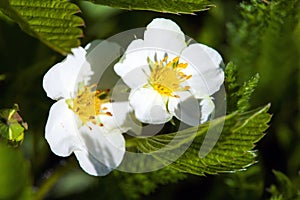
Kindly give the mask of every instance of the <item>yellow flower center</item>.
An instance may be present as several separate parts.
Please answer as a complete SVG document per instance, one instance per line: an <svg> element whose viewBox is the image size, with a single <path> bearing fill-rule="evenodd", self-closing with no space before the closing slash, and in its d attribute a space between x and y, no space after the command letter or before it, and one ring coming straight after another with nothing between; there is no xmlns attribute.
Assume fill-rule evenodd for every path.
<svg viewBox="0 0 300 200"><path fill-rule="evenodd" d="M106 96L109 91L110 90L99 91L101 90L91 90L97 86L95 85L91 85L93 86L84 86L82 90L80 90L75 98L67 100L67 105L68 103L70 109L74 111L79 117L83 123L84 124L85 124L90 121L91 122L96 125L103 126L103 125L96 116L100 115L106 115L111 116L113 115L109 112L108 112L106 107L102 107L102 104L112 101L110 99L106 98Z"/></svg>
<svg viewBox="0 0 300 200"><path fill-rule="evenodd" d="M173 60L168 62L168 56L166 55L163 60L152 62L148 57L148 61L151 72L150 76L148 80L150 85L158 92L162 95L165 95L169 97L174 97L178 98L179 96L175 94L174 93L174 92L179 91L189 90L190 88L191 87L187 86L182 87L181 84L182 83L192 77L192 75L187 75L182 72L182 70L186 68L188 65L187 63L179 63L179 57L175 57Z"/></svg>

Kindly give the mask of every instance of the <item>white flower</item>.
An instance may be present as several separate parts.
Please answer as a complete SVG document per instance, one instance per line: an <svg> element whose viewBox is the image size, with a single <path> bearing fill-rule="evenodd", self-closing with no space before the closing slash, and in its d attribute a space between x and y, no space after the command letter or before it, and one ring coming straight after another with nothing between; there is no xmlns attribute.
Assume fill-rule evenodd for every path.
<svg viewBox="0 0 300 200"><path fill-rule="evenodd" d="M43 85L48 97L58 101L52 105L49 115L45 130L45 137L51 149L56 155L65 157L70 155L73 151L83 170L92 175L102 176L107 174L121 163L125 152L125 141L122 133L130 128L122 126L126 123L127 114L124 108L128 107L128 102L117 103L119 102L110 103L111 101L105 97L108 91L104 91L96 90L96 85L89 85L90 78L93 74L91 67L86 60L86 50L80 47L72 49L73 55L68 55L64 61L53 66L45 75L43 81ZM117 109L118 113L114 113Z"/></svg>
<svg viewBox="0 0 300 200"><path fill-rule="evenodd" d="M114 67L115 71L131 89L129 99L130 104L134 110L136 118L145 123L151 123L156 124L168 122L174 116L186 123L190 125L195 126L207 121L215 106L210 96L219 90L224 80L224 73L221 67L222 59L218 52L208 46L198 43L188 45L185 40L185 36L178 26L173 21L159 18L154 20L148 25L144 35L144 39L137 39L131 42L121 60Z"/></svg>

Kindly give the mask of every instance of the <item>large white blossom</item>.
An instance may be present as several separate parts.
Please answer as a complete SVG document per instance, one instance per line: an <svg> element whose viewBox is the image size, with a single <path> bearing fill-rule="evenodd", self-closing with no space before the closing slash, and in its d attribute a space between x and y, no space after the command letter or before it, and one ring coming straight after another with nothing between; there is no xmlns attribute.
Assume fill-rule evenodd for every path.
<svg viewBox="0 0 300 200"><path fill-rule="evenodd" d="M86 59L86 49L81 47L72 49L73 54L68 55L65 60L53 66L45 75L43 81L43 87L49 97L58 101L51 106L45 130L45 137L51 149L56 155L65 157L70 155L73 151L80 165L83 170L92 175L102 176L107 174L121 163L125 152L125 141L122 133L128 130L130 125L126 126L126 122L127 114L124 108L128 107L128 102L112 102L106 97L108 90L101 91L96 89L96 85L90 85L90 80L93 73L90 65Z"/></svg>
<svg viewBox="0 0 300 200"><path fill-rule="evenodd" d="M161 18L156 18L146 28L143 39L137 39L131 42L121 60L114 67L115 71L131 89L129 99L130 104L134 111L136 118L145 123L159 124L167 122L174 116L186 123L190 125L197 125L206 121L215 108L212 95L219 90L224 80L224 73L221 67L222 59L219 53L213 49L205 45L198 43L188 44L183 33L180 29L177 24L170 20Z"/></svg>

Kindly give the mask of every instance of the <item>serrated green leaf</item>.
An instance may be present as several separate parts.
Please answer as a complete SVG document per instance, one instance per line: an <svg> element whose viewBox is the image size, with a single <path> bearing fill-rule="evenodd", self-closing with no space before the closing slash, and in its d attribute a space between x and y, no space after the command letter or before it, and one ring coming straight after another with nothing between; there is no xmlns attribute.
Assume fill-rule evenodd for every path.
<svg viewBox="0 0 300 200"><path fill-rule="evenodd" d="M226 97L227 104L227 108L228 112L231 112L237 109L237 105L238 97L235 95L234 94L239 91L240 86L237 81L237 67L231 62L229 62L226 67L225 70L225 86L227 94L227 99Z"/></svg>
<svg viewBox="0 0 300 200"><path fill-rule="evenodd" d="M177 14L180 13L187 14L191 14L195 12L200 11L206 10L215 5L208 0L142 0L144 1L136 0L117 0L113 1L109 0L91 0L92 2L117 8L132 10L148 10L167 13L173 13Z"/></svg>
<svg viewBox="0 0 300 200"><path fill-rule="evenodd" d="M264 131L267 129L270 116L267 112L270 106L270 104L260 109L242 113L234 113L225 117L221 117L208 123L203 124L198 127L193 127L179 132L155 136L143 139L137 139L137 149L142 152L150 154L156 159L166 164L171 163L169 166L179 171L198 175L211 174L215 174L225 172L233 172L244 169L249 166L255 163L255 153L253 152L254 144L264 136ZM216 144L208 154L202 158L199 157L199 152L204 140L204 136L208 129L212 129L221 125L225 119L225 123L222 132ZM188 147L181 157L175 161L171 160L185 147L186 144ZM215 138L210 138L212 143ZM174 145L169 145L171 141Z"/></svg>
<svg viewBox="0 0 300 200"><path fill-rule="evenodd" d="M250 105L249 101L251 96L258 84L260 76L258 75L260 74L256 74L256 75L252 77L246 82L244 82L243 86L242 86L236 94L236 95L240 97L237 103L237 109L242 112L247 110L248 108L249 110Z"/></svg>
<svg viewBox="0 0 300 200"><path fill-rule="evenodd" d="M22 30L32 36L37 38L44 43L54 50L64 55L71 52L71 48L79 46L80 42L79 37L83 36L82 30L78 27L84 25L84 21L79 17L74 15L74 14L79 12L79 8L74 4L66 0L2 0L0 3L0 10L12 19L17 23L18 23Z"/></svg>
<svg viewBox="0 0 300 200"><path fill-rule="evenodd" d="M231 62L226 66L225 71L225 83L226 91L228 95L227 98L227 102L228 108L226 109L230 112L237 110L241 112L243 112L249 109L250 105L249 101L251 96L258 84L259 80L259 74L257 74L242 84L238 84L237 78L238 74L237 67Z"/></svg>

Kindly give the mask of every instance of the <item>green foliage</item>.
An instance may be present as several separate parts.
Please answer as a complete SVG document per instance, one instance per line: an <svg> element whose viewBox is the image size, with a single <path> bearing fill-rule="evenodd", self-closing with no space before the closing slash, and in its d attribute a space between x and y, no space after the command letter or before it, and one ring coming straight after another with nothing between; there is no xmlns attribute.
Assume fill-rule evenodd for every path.
<svg viewBox="0 0 300 200"><path fill-rule="evenodd" d="M91 41L91 38L99 39L100 38L105 38L110 37L112 32L116 31L116 29L120 27L116 23L115 19L121 12L122 14L122 10L115 8L98 4L96 4L86 1L79 1L78 4L79 7L82 12L82 16L87 25L87 27L89 27L84 30L85 37L82 42L83 43Z"/></svg>
<svg viewBox="0 0 300 200"><path fill-rule="evenodd" d="M242 113L236 112L225 117L221 117L208 123L203 124L198 127L193 127L179 132L155 136L143 139L139 139L137 142L137 149L142 152L149 153L155 158L164 163L173 162L170 159L174 158L180 149L191 142L193 139L192 143L180 158L169 165L171 167L179 171L198 175L223 173L224 172L233 172L244 169L254 163L255 163L255 154L252 150L255 143L261 139L264 135L264 131L267 129L270 116L267 112L270 106L270 104L260 109ZM199 151L204 140L205 133L210 129L214 130L214 128L223 124L225 119L225 123L221 135L216 144L204 158L199 157ZM162 150L167 145L177 139L174 146L170 146ZM215 135L213 134L210 139L213 143Z"/></svg>
<svg viewBox="0 0 300 200"><path fill-rule="evenodd" d="M145 173L138 173L134 174L118 172L119 171L114 171L114 174L116 177L120 182L120 187L122 191L122 192L127 199L138 199L142 197L144 195L148 195L161 185L167 185L165 184L175 183L186 178L188 176L175 170L169 167L164 168L157 171Z"/></svg>
<svg viewBox="0 0 300 200"><path fill-rule="evenodd" d="M28 123L23 122L22 118L21 117L18 113L19 109L17 104L15 104L13 108L9 109L1 109L0 112L0 137L4 138L6 140L11 144L15 146L16 145L18 145L23 141L24 137L24 131L28 129L27 124Z"/></svg>
<svg viewBox="0 0 300 200"><path fill-rule="evenodd" d="M0 81L6 80L5 79L5 75L4 74L0 74Z"/></svg>
<svg viewBox="0 0 300 200"><path fill-rule="evenodd" d="M255 89L258 84L259 78L260 78L259 74L257 74L252 77L246 82L244 82L243 86L242 86L236 94L236 95L240 97L237 103L237 109L240 111L245 111L249 109L250 107L250 103L249 101L251 96Z"/></svg>
<svg viewBox="0 0 300 200"><path fill-rule="evenodd" d="M83 36L82 30L77 26L83 26L84 24L83 20L80 17L73 15L81 10L74 4L66 0L2 0L0 3L0 10L8 16L17 23L18 23L22 30L32 36L37 38L51 48L60 53L65 55L71 52L70 49L76 47L80 45L79 37Z"/></svg>
<svg viewBox="0 0 300 200"><path fill-rule="evenodd" d="M7 22L8 23L13 23L13 21L8 17L4 14L3 15L3 11L2 13L0 9L0 19L1 19Z"/></svg>
<svg viewBox="0 0 300 200"><path fill-rule="evenodd" d="M191 14L198 11L206 10L213 5L210 1L206 0L146 0L142 1L138 0L117 0L113 1L109 0L92 0L92 2L113 7L124 9L135 10L148 10L167 13L172 13L179 14L177 13Z"/></svg>
<svg viewBox="0 0 300 200"><path fill-rule="evenodd" d="M7 199L24 200L31 199L30 197L31 193L29 173L29 168L28 163L24 159L21 153L15 149L10 148L0 142L0 156L1 160L0 165L1 176L0 177L0 199Z"/></svg>
<svg viewBox="0 0 300 200"><path fill-rule="evenodd" d="M300 192L299 190L298 192L296 187L286 175L279 171L273 170L273 172L276 178L277 182L277 186L273 184L269 189L269 191L272 195L271 200L290 200L299 199L300 197Z"/></svg>
<svg viewBox="0 0 300 200"><path fill-rule="evenodd" d="M282 0L274 0L267 3L257 0L252 0L241 4L241 17L234 23L228 24L229 35L229 39L231 47L230 56L232 61L238 65L243 67L239 69L239 74L243 80L247 74L250 74L254 71L259 73L262 77L260 86L258 91L262 97L269 100L282 98L283 94L292 85L283 84L287 79L291 79L290 83L296 78L297 70L299 67L299 51L296 45L300 43L299 38L293 33L299 21L299 0L293 0L288 1Z"/></svg>
<svg viewBox="0 0 300 200"><path fill-rule="evenodd" d="M264 101L272 101L272 112L274 116L269 132L269 136L262 147L260 148L265 160L272 160L265 163L265 168L270 169L274 168L279 169L286 170L287 175L299 185L300 181L299 177L294 173L299 170L300 163L299 156L300 136L299 121L300 117L299 113L300 91L299 79L300 75L300 39L299 35L300 25L300 0L273 0L268 3L257 0L253 0L241 3L240 10L240 17L228 25L228 30L230 50L228 51L230 59L234 61L238 66L242 66L239 70L239 79L245 79L248 74L259 73L261 76L260 83L256 90L256 98L252 101L252 105L259 104ZM266 172L269 177L271 172Z"/></svg>
<svg viewBox="0 0 300 200"><path fill-rule="evenodd" d="M237 110L241 112L243 112L249 109L250 107L250 103L249 101L251 96L258 84L259 78L259 74L257 74L242 84L239 84L237 78L238 70L237 72L237 67L231 62L226 66L225 71L225 84L227 95L227 102L228 106L227 109L229 113L234 111Z"/></svg>
<svg viewBox="0 0 300 200"><path fill-rule="evenodd" d="M264 175L261 168L262 164L261 162L252 166L245 171L241 171L233 174L224 174L221 176L214 176L213 185L214 188L222 188L221 192L211 192L208 199L221 199L240 200L255 199L255 200L259 199L263 199L262 195L265 190L264 185L264 181L262 178ZM220 191L220 189L216 189L215 191Z"/></svg>
<svg viewBox="0 0 300 200"><path fill-rule="evenodd" d="M80 169L76 169L76 170L73 169L63 170L64 174L63 179L60 179L52 190L55 195L54 196L55 198L62 197L72 194L73 194L75 190L77 194L85 190L92 185L96 178L88 175Z"/></svg>

